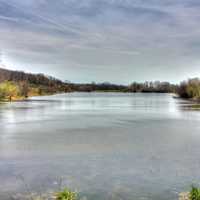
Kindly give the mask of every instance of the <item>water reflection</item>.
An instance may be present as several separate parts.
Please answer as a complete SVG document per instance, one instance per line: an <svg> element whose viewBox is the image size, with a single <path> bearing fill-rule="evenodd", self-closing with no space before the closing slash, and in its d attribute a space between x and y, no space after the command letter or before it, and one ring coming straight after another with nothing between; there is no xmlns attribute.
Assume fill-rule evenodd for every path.
<svg viewBox="0 0 200 200"><path fill-rule="evenodd" d="M6 195L8 191L24 191L24 185L15 179L18 175L22 175L33 190L38 191L41 187L47 190L54 188L57 177L62 177L65 185L78 190L89 199L140 199L167 199L176 199L178 192L184 190L193 183L197 183L200 179L199 169L200 165L199 153L200 149L199 143L200 137L200 112L194 112L192 108L186 107L194 104L187 101L173 98L170 94L141 94L109 93L71 93L45 97L35 97L23 102L1 104L0 109L0 179L4 180L0 187L0 194Z"/></svg>

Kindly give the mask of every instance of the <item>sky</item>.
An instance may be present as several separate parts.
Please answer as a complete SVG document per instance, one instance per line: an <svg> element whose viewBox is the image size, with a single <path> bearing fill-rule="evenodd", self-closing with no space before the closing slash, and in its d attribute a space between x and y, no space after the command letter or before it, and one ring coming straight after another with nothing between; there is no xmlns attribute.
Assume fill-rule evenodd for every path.
<svg viewBox="0 0 200 200"><path fill-rule="evenodd" d="M177 83L190 77L200 77L200 0L0 0L0 62L6 68L36 73L43 73L54 76L63 80L67 80L73 82L102 82L106 81L125 84L135 81L155 80L168 81Z"/></svg>

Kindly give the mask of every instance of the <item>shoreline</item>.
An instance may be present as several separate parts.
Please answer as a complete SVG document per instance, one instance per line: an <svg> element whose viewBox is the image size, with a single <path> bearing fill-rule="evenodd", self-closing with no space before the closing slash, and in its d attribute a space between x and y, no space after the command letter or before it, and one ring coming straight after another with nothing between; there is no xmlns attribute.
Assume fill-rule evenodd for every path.
<svg viewBox="0 0 200 200"><path fill-rule="evenodd" d="M5 99L1 100L0 99L0 103L18 102L22 102L27 100L32 97L36 97L51 96L59 94L76 93L114 93L133 94L137 93L142 94L167 94L172 95L172 98L177 99L181 99L190 102L199 104L200 103L200 99L190 98L185 98L181 97L177 94L175 93L157 92L139 92L121 91L114 90L112 91L105 91L98 90L94 91L78 91L62 92L48 93L40 95L39 94L31 95L27 97L12 97L12 100Z"/></svg>
<svg viewBox="0 0 200 200"><path fill-rule="evenodd" d="M56 93L52 93L40 95L33 95L26 97L22 97L16 98L18 97L13 97L13 98L10 102L10 100L3 99L5 100L0 100L0 103L5 103L20 102L26 101L30 98L35 97L50 96L57 95L57 94L61 94L70 93L68 92L58 92Z"/></svg>

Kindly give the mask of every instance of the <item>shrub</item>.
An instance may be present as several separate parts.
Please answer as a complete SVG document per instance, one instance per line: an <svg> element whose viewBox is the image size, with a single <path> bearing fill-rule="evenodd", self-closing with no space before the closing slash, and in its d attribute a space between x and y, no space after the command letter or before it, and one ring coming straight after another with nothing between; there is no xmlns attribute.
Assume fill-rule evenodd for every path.
<svg viewBox="0 0 200 200"><path fill-rule="evenodd" d="M189 199L192 200L200 200L200 189L194 186L192 186L192 188L190 192Z"/></svg>
<svg viewBox="0 0 200 200"><path fill-rule="evenodd" d="M179 87L178 90L178 94L181 96L179 97L190 98L200 99L200 79L196 78L192 79L190 79L187 81L182 82Z"/></svg>
<svg viewBox="0 0 200 200"><path fill-rule="evenodd" d="M56 193L56 200L77 200L77 193L73 192L70 190L66 188L67 189L65 189L62 191Z"/></svg>
<svg viewBox="0 0 200 200"><path fill-rule="evenodd" d="M0 84L0 97L1 101L3 99L7 99L11 101L13 97L15 97L19 95L19 89L17 85L12 82L8 81L6 81Z"/></svg>

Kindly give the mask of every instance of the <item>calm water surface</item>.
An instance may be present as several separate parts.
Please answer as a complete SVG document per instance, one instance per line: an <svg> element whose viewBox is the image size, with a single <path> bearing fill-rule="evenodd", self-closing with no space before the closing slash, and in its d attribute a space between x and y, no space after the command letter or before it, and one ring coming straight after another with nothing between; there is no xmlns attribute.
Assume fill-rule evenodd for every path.
<svg viewBox="0 0 200 200"><path fill-rule="evenodd" d="M186 190L194 183L199 185L200 179L200 112L197 105L193 106L184 100L174 99L170 94L133 94L111 93L71 93L45 97L35 97L23 102L0 104L0 196L2 200L8 198L11 193L25 191L24 181L28 184L30 189L38 192L56 188L61 177L64 185L79 191L82 196L87 196L88 199L116 200L121 199L126 200L142 200L146 199L153 200L176 200L178 192Z"/></svg>

